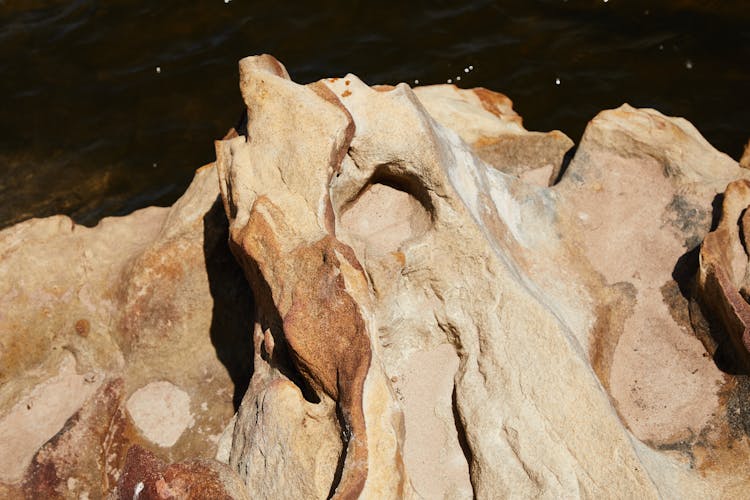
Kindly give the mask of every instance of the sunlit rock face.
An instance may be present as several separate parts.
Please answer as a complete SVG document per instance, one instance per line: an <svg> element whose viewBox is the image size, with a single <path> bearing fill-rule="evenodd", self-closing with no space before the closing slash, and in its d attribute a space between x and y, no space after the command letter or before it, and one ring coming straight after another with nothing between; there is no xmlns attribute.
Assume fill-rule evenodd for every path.
<svg viewBox="0 0 750 500"><path fill-rule="evenodd" d="M193 183L181 199L169 208L150 207L125 217L103 219L95 228L80 227L64 216L30 220L0 232L0 472L0 498L105 498L118 487L129 448L137 444L166 462L214 458L220 437L235 412L234 388L245 386L252 370L250 330L251 293L227 246L227 224L218 196L218 180L214 165L198 170ZM131 491L123 497L134 498Z"/></svg>
<svg viewBox="0 0 750 500"><path fill-rule="evenodd" d="M748 141L748 142L745 146L742 157L741 158L739 162L742 167L746 168L750 168L750 141Z"/></svg>
<svg viewBox="0 0 750 500"><path fill-rule="evenodd" d="M240 85L248 116L235 137L217 142L217 164L224 207L230 222L230 245L255 292L255 372L236 419L229 461L256 496L481 498L582 496L693 497L737 495L749 485L742 466L748 458L747 384L743 374L727 373L706 351L694 325L708 324L693 287L700 245L719 209L716 201L729 182L749 176L735 161L713 149L687 121L625 106L593 118L576 150L562 133L527 133L507 98L484 89L369 87L353 75L302 85L292 82L281 64L267 55L240 62Z"/></svg>
<svg viewBox="0 0 750 500"><path fill-rule="evenodd" d="M688 121L625 105L593 117L577 147L562 132L526 132L508 97L482 88L368 86L352 75L299 86L274 57L258 56L240 61L240 88L248 111L242 123L216 144L217 162L199 170L184 196L169 208L150 208L85 229L63 216L27 221L0 233L0 498L484 498L527 497L738 498L747 492L750 424L748 265L749 172L708 144Z"/></svg>

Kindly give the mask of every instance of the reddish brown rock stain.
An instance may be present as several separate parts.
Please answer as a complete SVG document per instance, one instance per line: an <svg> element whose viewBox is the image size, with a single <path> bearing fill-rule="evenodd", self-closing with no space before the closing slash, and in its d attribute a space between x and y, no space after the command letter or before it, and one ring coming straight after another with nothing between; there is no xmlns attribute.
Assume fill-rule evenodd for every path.
<svg viewBox="0 0 750 500"><path fill-rule="evenodd" d="M355 125L352 116L333 91L321 82L315 82L308 85L310 89L327 102L335 106L345 115L347 122L345 133L341 147L337 148L332 148L331 156L328 163L331 167L331 177L340 171L341 165L350 145L355 133ZM327 227L328 232L333 234L333 226Z"/></svg>
<svg viewBox="0 0 750 500"><path fill-rule="evenodd" d="M118 342L125 353L129 353L135 343L144 337L167 336L173 331L168 326L178 323L185 312L178 309L171 299L174 290L181 286L187 276L185 267L195 260L194 252L202 250L198 247L181 248L176 242L170 242L162 246L148 250L136 261L123 281L124 285L120 292L119 300L126 304L121 319Z"/></svg>
<svg viewBox="0 0 750 500"><path fill-rule="evenodd" d="M631 283L624 282L606 287L603 301L596 309L596 320L592 333L592 342L589 354L592 366L597 376L604 387L609 391L610 385L610 372L616 347L623 332L625 320L631 315L636 302L637 291Z"/></svg>
<svg viewBox="0 0 750 500"><path fill-rule="evenodd" d="M75 324L75 330L78 335L83 337L87 337L89 333L90 329L90 324L88 320L84 319L79 319Z"/></svg>
<svg viewBox="0 0 750 500"><path fill-rule="evenodd" d="M503 94L486 89L486 88L479 87L472 90L479 99L484 109L496 116L522 125L522 118L512 110L513 103L508 97ZM509 113L503 112L510 109Z"/></svg>
<svg viewBox="0 0 750 500"><path fill-rule="evenodd" d="M66 498L85 490L92 498L105 498L115 483L125 458L125 451L132 440L124 431L126 427L125 420L120 407L124 383L122 379L114 379L105 383L85 406L70 418L56 435L40 448L26 472L22 486L26 498ZM67 481L69 477L76 480L76 491L71 491Z"/></svg>
<svg viewBox="0 0 750 500"><path fill-rule="evenodd" d="M231 496L211 463L199 460L192 460L169 465L147 450L135 444L128 451L125 465L116 490L118 499L128 499L135 498L135 491L139 491L138 498L163 500L172 499L195 500L204 499L231 500Z"/></svg>
<svg viewBox="0 0 750 500"><path fill-rule="evenodd" d="M406 261L404 253L400 251L395 251L397 252L391 252L394 257L402 267L405 265Z"/></svg>
<svg viewBox="0 0 750 500"><path fill-rule="evenodd" d="M316 392L323 392L337 402L346 449L343 471L336 489L336 498L356 498L364 488L368 469L367 439L362 402L365 377L370 366L371 356L368 334L356 302L348 293L340 269L339 254L357 271L364 272L352 249L330 236L326 236L317 242L299 247L286 255L277 243L274 230L261 213L269 214L274 219L283 217L277 207L264 196L256 200L246 227L238 234L233 234L233 251L243 265L254 289L262 288L261 278L249 271L255 263L266 281L274 284L274 303L283 319L283 332L294 365L305 380Z"/></svg>

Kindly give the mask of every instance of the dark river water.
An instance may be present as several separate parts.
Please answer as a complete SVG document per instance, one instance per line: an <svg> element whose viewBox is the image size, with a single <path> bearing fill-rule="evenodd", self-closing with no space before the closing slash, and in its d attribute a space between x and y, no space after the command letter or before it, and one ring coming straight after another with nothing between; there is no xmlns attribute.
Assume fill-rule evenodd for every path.
<svg viewBox="0 0 750 500"><path fill-rule="evenodd" d="M30 218L65 212L82 224L95 224L102 216L124 214L146 205L169 205L183 192L196 168L214 159L213 142L237 121L242 106L237 83L236 61L247 54L271 53L284 63L295 81L306 82L352 72L370 84L418 81L422 84L453 82L463 87L483 86L503 92L512 98L528 129L536 130L561 129L577 142L588 120L601 110L627 103L689 118L715 147L738 159L750 131L750 1L642 1L635 0L557 1L372 2L323 0L303 2L133 0L85 1L0 0L0 227Z"/></svg>

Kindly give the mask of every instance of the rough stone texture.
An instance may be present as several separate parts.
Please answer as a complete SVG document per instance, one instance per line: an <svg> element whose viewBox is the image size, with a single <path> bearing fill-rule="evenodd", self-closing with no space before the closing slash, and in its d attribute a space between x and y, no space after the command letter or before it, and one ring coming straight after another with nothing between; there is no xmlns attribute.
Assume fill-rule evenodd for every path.
<svg viewBox="0 0 750 500"><path fill-rule="evenodd" d="M127 441L125 434L128 430L127 422L118 407L121 402L124 386L122 379L111 379L103 382L96 394L68 421L63 429L37 452L21 486L25 498L103 498L115 485L121 467Z"/></svg>
<svg viewBox="0 0 750 500"><path fill-rule="evenodd" d="M126 403L126 407L130 416L138 429L149 441L163 447L171 447L177 442L187 428L192 427L195 422L190 411L190 396L184 391L166 381L158 381L150 383L132 394Z"/></svg>
<svg viewBox="0 0 750 500"><path fill-rule="evenodd" d="M636 437L658 447L679 448L696 467L692 447L708 439L700 435L719 425L713 417L720 412L719 386L724 385L724 376L692 333L687 306L691 279L697 267L697 247L711 226L714 199L732 179L748 174L728 157L714 150L686 120L668 118L652 110L638 110L625 106L601 113L589 124L576 154L556 191L569 211L563 231L567 235L578 234L584 258L603 279L607 289L609 322L600 314L596 337L589 341L592 362L603 384L607 387L624 421Z"/></svg>
<svg viewBox="0 0 750 500"><path fill-rule="evenodd" d="M392 496L400 493L397 433L390 421L366 423L363 407L369 403L381 410L378 418L387 420L396 407L382 395L388 391L384 375L370 377L367 388L364 381L373 361L366 320L358 306L367 289L366 277L351 248L336 238L328 185L345 152L354 130L350 117L327 88L319 84L308 88L292 83L276 61L269 57L243 60L240 69L242 95L251 109L247 126L254 134L217 143L217 162L225 208L230 220L230 242L252 285L258 306L256 327L263 332L265 361L271 371L296 370L300 384L310 388L315 398L335 400L341 433L345 438L343 465L336 486L336 497L355 498L362 493ZM250 478L257 463L247 458L255 453L256 441L235 439L240 452L233 449L230 464L244 469ZM371 453L368 443L372 440L378 445L371 450L381 456L373 477L383 476L382 481L365 492ZM235 437L257 423L257 410L238 418ZM263 391L263 399L282 401L286 385L273 383ZM292 134L279 135L280 129L302 128L323 140L300 141ZM252 391L246 395L242 405L254 409L261 403ZM274 469L273 460L264 467ZM256 101L256 94L268 97ZM294 447L289 441L281 446ZM256 359L256 369L262 364Z"/></svg>
<svg viewBox="0 0 750 500"><path fill-rule="evenodd" d="M245 120L216 145L217 163L200 169L186 194L170 208L150 208L85 229L62 217L28 221L0 233L0 498L494 498L517 497L739 498L750 488L750 379L747 365L749 172L709 145L688 121L626 106L603 112L591 120L577 149L563 133L526 132L508 97L491 91L442 85L412 89L405 85L369 87L352 75L298 86L270 55L243 59L239 84L247 109Z"/></svg>
<svg viewBox="0 0 750 500"><path fill-rule="evenodd" d="M126 217L104 219L94 228L78 226L64 216L30 220L0 232L0 480L11 491L35 492L34 497L66 497L87 493L91 498L101 498L114 488L129 445L139 443L167 461L214 456L219 439L241 398L252 370L250 309L252 303L249 289L226 245L227 225L218 196L217 174L213 165L200 170L185 195L171 208L146 208ZM139 395L166 383L179 398L172 403L157 400L135 412ZM160 420L144 427L144 411Z"/></svg>
<svg viewBox="0 0 750 500"><path fill-rule="evenodd" d="M200 500L205 499L228 500L247 500L251 498L244 485L236 474L225 465L213 460L190 460L168 465L147 450L136 445L128 450L124 468L119 480L114 498L125 499L163 499Z"/></svg>
<svg viewBox="0 0 750 500"><path fill-rule="evenodd" d="M90 375L87 383L86 376L75 373L75 361L72 355L68 354L63 358L58 374L36 386L24 399L18 402L0 422L0 441L3 445L3 453L0 457L0 480L11 482L22 478L26 468L39 448L55 435L72 415L78 410L97 388L101 381L96 379L96 375Z"/></svg>
<svg viewBox="0 0 750 500"><path fill-rule="evenodd" d="M747 373L750 368L750 307L748 303L750 283L750 268L748 264L748 240L750 228L750 220L747 209L750 205L750 182L744 179L730 183L724 194L721 217L718 227L706 236L700 251L699 289L701 302L719 322L724 331L716 327L714 336L707 337L707 350L715 354L719 347L726 353L732 353L738 366L734 367Z"/></svg>
<svg viewBox="0 0 750 500"><path fill-rule="evenodd" d="M472 147L473 153L502 172L515 175L531 183L546 187L553 184L559 178L566 155L574 146L573 141L559 131L544 133L526 131L522 125L522 119L512 108L512 101L505 95L482 88L460 89L452 85L437 85L413 89L415 94L432 118L442 125L455 131L464 142Z"/></svg>
<svg viewBox="0 0 750 500"><path fill-rule="evenodd" d="M602 113L591 122L572 160L568 154L572 143L559 133L526 133L506 97L488 91L439 86L412 90L406 86L369 88L353 75L303 86L292 83L277 61L265 56L241 61L241 89L249 114L237 137L217 142L217 162L232 247L257 295L255 373L237 418L230 460L256 494L270 499L289 487L296 495L326 495L325 484L336 497L567 497L571 496L694 497L737 495L749 485L740 465L748 458L742 380L721 371L694 332L693 321L706 321L691 303L698 247L711 228L715 198L731 180L748 176L732 159L714 150L687 121L627 106Z"/></svg>
<svg viewBox="0 0 750 500"><path fill-rule="evenodd" d="M742 167L750 169L750 142L749 140L744 149L743 154L739 162Z"/></svg>

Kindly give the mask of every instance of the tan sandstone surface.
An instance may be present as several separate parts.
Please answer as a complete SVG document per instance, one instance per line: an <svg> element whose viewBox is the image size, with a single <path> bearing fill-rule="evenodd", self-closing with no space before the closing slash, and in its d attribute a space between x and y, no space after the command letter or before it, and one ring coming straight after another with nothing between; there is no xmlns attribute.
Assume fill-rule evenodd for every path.
<svg viewBox="0 0 750 500"><path fill-rule="evenodd" d="M711 146L688 121L625 105L592 118L578 146L561 132L528 132L506 96L484 89L460 89L451 85L369 87L352 74L300 86L270 55L240 61L240 89L248 111L241 124L216 144L217 162L200 169L186 193L171 208L150 208L85 229L62 216L27 221L0 231L0 496L66 498L599 498L739 498L750 488L746 467L750 454L748 255L745 209L750 205L750 172Z"/></svg>

